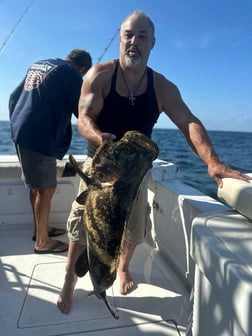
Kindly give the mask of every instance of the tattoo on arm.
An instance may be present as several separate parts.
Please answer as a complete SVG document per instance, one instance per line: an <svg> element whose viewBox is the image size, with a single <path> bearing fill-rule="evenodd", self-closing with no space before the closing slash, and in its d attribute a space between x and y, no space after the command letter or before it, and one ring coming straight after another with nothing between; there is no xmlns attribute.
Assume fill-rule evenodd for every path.
<svg viewBox="0 0 252 336"><path fill-rule="evenodd" d="M86 98L82 96L81 98L80 96L79 103L79 111L83 111L84 109L86 115L87 113L88 115L92 114L93 108L91 102L86 99Z"/></svg>

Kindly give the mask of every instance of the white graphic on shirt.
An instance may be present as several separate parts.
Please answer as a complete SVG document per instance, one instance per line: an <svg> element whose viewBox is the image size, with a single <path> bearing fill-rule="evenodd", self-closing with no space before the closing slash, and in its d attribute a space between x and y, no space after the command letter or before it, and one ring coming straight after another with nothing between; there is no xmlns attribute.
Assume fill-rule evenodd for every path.
<svg viewBox="0 0 252 336"><path fill-rule="evenodd" d="M44 78L48 75L48 73L56 67L57 66L49 63L42 63L44 64L36 63L38 64L33 64L28 71L25 82L24 88L26 91L30 91L34 89L39 87L39 85L43 82Z"/></svg>

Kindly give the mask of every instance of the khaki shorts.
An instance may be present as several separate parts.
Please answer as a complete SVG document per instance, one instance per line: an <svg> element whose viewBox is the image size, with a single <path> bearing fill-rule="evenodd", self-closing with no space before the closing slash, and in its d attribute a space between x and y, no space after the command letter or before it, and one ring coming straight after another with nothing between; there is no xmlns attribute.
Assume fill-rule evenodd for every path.
<svg viewBox="0 0 252 336"><path fill-rule="evenodd" d="M151 226L149 217L150 213L150 206L148 203L147 195L148 183L150 175L150 171L148 171L145 176L139 188L138 193L136 198L130 215L128 220L126 224L126 230L125 234L124 239L128 242L135 245L139 244L145 239L146 233L150 231ZM86 244L86 234L84 225L83 220L83 216L84 206L80 205L76 200L72 204L72 208L67 222L68 238L70 240L81 245ZM88 175L90 171L92 160L91 158L87 158L82 167L83 172ZM81 180L80 182L78 195L82 192L87 188L86 184Z"/></svg>

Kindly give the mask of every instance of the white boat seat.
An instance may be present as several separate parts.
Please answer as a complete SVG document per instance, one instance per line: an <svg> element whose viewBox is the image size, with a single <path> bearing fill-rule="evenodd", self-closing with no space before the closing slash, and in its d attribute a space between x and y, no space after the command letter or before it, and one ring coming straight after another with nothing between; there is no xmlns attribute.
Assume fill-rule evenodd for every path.
<svg viewBox="0 0 252 336"><path fill-rule="evenodd" d="M252 179L248 182L236 179L230 178L223 178L223 186L221 189L219 186L217 194L220 200L232 208L233 208L241 214L250 219L252 219ZM248 174L248 175L252 177L252 174Z"/></svg>

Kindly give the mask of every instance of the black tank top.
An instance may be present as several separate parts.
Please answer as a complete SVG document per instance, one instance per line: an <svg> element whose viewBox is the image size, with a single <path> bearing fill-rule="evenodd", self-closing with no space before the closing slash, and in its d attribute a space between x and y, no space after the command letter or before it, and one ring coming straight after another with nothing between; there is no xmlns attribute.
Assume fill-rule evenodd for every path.
<svg viewBox="0 0 252 336"><path fill-rule="evenodd" d="M139 131L145 134L146 136L151 137L153 127L155 124L159 116L159 111L153 83L153 72L151 68L147 68L147 76L148 82L146 91L142 94L136 97L133 107L128 97L120 96L116 91L116 81L119 61L116 59L116 63L109 94L104 100L103 108L96 120L96 124L101 131L103 132L115 134L118 140L123 136L126 131L133 130ZM94 153L98 146L92 142L88 142L88 156L93 157Z"/></svg>

